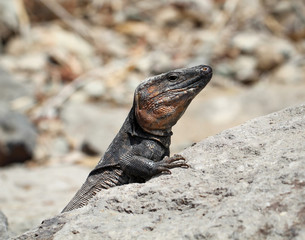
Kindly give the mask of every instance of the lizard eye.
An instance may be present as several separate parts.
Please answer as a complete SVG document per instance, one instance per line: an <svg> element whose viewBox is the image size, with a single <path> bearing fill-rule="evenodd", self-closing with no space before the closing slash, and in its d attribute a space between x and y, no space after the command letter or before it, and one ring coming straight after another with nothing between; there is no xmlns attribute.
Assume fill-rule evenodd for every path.
<svg viewBox="0 0 305 240"><path fill-rule="evenodd" d="M169 75L168 79L171 81L175 81L178 77L178 75L172 74L173 75Z"/></svg>

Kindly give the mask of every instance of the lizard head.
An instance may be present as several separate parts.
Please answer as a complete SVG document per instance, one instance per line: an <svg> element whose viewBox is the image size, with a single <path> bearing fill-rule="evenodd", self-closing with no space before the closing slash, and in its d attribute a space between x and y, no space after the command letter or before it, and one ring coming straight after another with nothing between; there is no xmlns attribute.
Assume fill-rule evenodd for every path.
<svg viewBox="0 0 305 240"><path fill-rule="evenodd" d="M135 110L135 114L138 124L146 131L153 134L162 136L167 135L171 132L171 129L181 117L194 97L208 84L212 76L212 68L205 65L200 65L195 67L175 70L149 78L140 84L135 91L134 102Z"/></svg>

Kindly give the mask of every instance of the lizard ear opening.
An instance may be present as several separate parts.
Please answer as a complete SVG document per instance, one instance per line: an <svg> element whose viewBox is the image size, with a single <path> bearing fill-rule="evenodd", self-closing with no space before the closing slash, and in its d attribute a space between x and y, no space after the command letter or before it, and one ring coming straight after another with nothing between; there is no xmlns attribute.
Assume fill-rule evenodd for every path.
<svg viewBox="0 0 305 240"><path fill-rule="evenodd" d="M136 89L134 95L134 103L135 111L140 108L139 104L140 100L139 102L139 96L138 89Z"/></svg>
<svg viewBox="0 0 305 240"><path fill-rule="evenodd" d="M141 103L139 94L138 89L135 90L134 99L134 106L135 116L137 120L138 124L139 123L144 120L141 119L143 118L141 113L144 111L141 111L141 107L140 105Z"/></svg>
<svg viewBox="0 0 305 240"><path fill-rule="evenodd" d="M139 94L138 89L137 91L136 89L134 98L135 116L137 121L140 126L143 127L143 125L145 125L150 122L153 121L152 116L152 114L147 113L148 109L143 108L143 103L145 106L144 101L145 103L144 99L141 99L141 97Z"/></svg>

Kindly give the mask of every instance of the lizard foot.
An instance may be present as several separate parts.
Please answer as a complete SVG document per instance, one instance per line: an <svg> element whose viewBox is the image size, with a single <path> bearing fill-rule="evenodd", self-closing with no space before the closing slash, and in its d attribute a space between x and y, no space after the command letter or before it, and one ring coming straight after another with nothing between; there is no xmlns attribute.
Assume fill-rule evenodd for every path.
<svg viewBox="0 0 305 240"><path fill-rule="evenodd" d="M185 163L185 159L182 155L176 154L171 157L167 157L167 156L164 158L159 162L158 163L158 171L164 173L171 174L171 172L169 169L173 168L180 167L188 168L189 166L189 165Z"/></svg>

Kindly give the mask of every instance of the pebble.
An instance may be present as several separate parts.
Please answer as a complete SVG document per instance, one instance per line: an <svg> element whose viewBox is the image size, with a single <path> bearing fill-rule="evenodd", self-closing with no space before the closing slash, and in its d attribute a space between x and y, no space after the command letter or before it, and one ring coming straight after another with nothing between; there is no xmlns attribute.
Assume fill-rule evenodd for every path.
<svg viewBox="0 0 305 240"><path fill-rule="evenodd" d="M239 82L246 83L256 81L258 80L257 77L256 67L258 62L257 59L251 56L247 56L241 55L234 61L233 67L235 74L236 80L241 81Z"/></svg>
<svg viewBox="0 0 305 240"><path fill-rule="evenodd" d="M259 43L260 43L264 40L261 38L263 38L262 34L260 34L256 32L241 32L234 36L231 42L232 46L237 48L240 49L241 52L248 53L253 53Z"/></svg>
<svg viewBox="0 0 305 240"><path fill-rule="evenodd" d="M287 63L276 70L272 78L273 81L276 82L283 84L296 84L305 83L304 75L305 71L305 64L302 69L301 67L296 65L296 63L290 62Z"/></svg>
<svg viewBox="0 0 305 240"><path fill-rule="evenodd" d="M37 136L36 130L27 117L17 112L11 110L3 104L1 104L0 107L0 166L3 166L18 162L24 162L33 158L36 144L36 140Z"/></svg>
<svg viewBox="0 0 305 240"><path fill-rule="evenodd" d="M102 98L106 92L106 89L103 82L99 80L95 80L91 81L90 79L86 79L86 81L88 81L87 85L86 83L83 89L85 92L89 97L89 98L98 99Z"/></svg>
<svg viewBox="0 0 305 240"><path fill-rule="evenodd" d="M271 43L266 44L262 44L261 46L256 49L257 65L258 68L263 71L267 71L270 70L284 62L285 58L284 51L276 45L275 44L270 42Z"/></svg>
<svg viewBox="0 0 305 240"><path fill-rule="evenodd" d="M63 156L69 153L70 149L70 147L65 137L57 136L53 141L51 149L52 149L51 154L52 158L53 156L54 158Z"/></svg>

